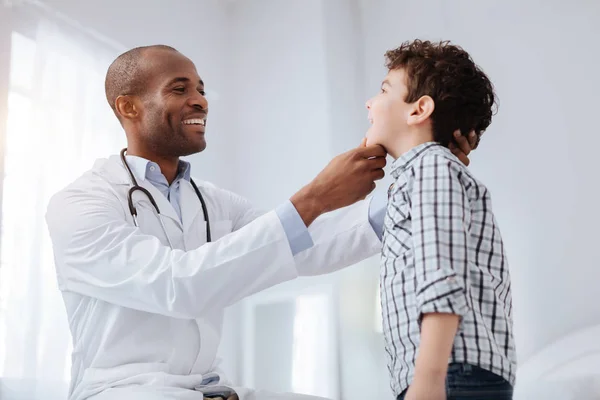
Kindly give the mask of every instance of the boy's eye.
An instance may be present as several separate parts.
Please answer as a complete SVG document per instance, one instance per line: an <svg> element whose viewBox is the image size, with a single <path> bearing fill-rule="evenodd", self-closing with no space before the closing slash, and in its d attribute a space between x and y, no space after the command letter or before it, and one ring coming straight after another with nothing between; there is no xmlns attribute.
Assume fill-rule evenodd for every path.
<svg viewBox="0 0 600 400"><path fill-rule="evenodd" d="M383 88L381 88L381 93L385 93L385 89Z"/></svg>

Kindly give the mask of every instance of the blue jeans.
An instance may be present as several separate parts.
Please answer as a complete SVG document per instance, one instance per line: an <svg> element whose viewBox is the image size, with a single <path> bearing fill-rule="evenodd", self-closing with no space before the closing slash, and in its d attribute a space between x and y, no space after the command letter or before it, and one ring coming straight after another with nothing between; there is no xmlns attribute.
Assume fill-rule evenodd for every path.
<svg viewBox="0 0 600 400"><path fill-rule="evenodd" d="M447 400L512 400L513 392L512 385L507 381L501 377L491 372L469 364L461 363L453 363L449 365L446 381L446 388ZM404 400L407 391L406 390L396 398L398 400Z"/></svg>

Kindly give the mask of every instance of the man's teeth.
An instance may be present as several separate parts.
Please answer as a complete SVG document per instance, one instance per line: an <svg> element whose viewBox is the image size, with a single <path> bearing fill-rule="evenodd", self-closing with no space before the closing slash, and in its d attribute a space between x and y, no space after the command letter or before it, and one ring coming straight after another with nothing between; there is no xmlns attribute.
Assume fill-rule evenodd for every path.
<svg viewBox="0 0 600 400"><path fill-rule="evenodd" d="M203 119L188 119L190 120L185 120L184 119L183 124L191 125L198 124L204 126L205 124L205 120Z"/></svg>

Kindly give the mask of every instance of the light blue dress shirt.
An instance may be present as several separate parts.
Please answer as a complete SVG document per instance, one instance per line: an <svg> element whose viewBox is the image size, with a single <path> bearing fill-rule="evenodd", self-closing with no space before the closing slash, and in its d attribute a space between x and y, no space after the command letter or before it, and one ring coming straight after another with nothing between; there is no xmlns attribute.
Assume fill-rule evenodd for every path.
<svg viewBox="0 0 600 400"><path fill-rule="evenodd" d="M180 194L180 185L182 180L190 181L191 173L191 165L180 159L177 176L170 186L162 173L158 164L140 157L132 156L127 156L127 162L138 180L147 180L155 186L170 202L181 221ZM288 200L277 207L275 211L280 219L292 251L294 255L313 246L313 241L303 221L293 204ZM376 191L369 204L369 222L381 241L383 231L383 226L387 203L387 191Z"/></svg>

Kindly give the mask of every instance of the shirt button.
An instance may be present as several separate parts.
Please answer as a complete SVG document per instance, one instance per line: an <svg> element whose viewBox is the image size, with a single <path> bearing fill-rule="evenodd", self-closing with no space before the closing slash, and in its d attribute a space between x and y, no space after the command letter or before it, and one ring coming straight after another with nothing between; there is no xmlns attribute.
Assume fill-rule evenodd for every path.
<svg viewBox="0 0 600 400"><path fill-rule="evenodd" d="M154 166L150 166L150 171L155 171L155 167Z"/></svg>

